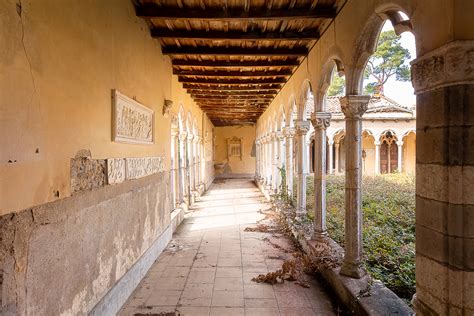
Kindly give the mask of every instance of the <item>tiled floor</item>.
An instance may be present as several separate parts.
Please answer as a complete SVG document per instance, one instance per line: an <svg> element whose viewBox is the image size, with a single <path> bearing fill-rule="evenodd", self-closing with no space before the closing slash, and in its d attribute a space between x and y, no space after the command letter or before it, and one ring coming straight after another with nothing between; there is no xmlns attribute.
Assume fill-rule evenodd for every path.
<svg viewBox="0 0 474 316"><path fill-rule="evenodd" d="M317 280L308 275L310 288L304 288L291 282L274 285L251 282L252 277L280 268L284 259L290 257L291 242L281 234L243 231L247 227L254 227L257 221L264 219L264 213L270 206L252 182L248 180L227 180L213 185L211 190L198 201L173 238L171 243L155 263L139 286L122 309L121 315L175 313L181 315L334 315L333 303Z"/></svg>

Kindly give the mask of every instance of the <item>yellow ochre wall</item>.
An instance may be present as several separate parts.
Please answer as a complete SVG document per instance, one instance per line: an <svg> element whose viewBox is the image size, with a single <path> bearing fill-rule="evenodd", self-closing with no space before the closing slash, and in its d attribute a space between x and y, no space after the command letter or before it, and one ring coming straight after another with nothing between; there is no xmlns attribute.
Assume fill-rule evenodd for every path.
<svg viewBox="0 0 474 316"><path fill-rule="evenodd" d="M251 153L254 145L256 132L255 130L255 126L230 126L228 127L217 127L214 129L215 137L215 163L221 163L225 164L224 171L227 174L255 174L255 153ZM228 160L227 153L227 139L230 139L234 137L242 138L242 160L238 157L231 157Z"/></svg>
<svg viewBox="0 0 474 316"><path fill-rule="evenodd" d="M92 158L164 156L168 171L170 159L170 117L164 117L161 112L164 99L174 100L173 111L177 113L179 104L183 104L186 112L190 111L202 131L203 122L210 135L213 125L185 92L172 74L170 58L162 55L159 41L152 39L147 24L135 15L132 1L126 0L87 2L83 1L61 0L29 1L23 0L21 17L17 14L16 1L0 1L0 8L0 107L0 215L20 210L57 199L53 193L59 190L59 198L70 196L70 160L81 149L91 150ZM155 145L137 145L111 142L111 89L116 89L155 110Z"/></svg>

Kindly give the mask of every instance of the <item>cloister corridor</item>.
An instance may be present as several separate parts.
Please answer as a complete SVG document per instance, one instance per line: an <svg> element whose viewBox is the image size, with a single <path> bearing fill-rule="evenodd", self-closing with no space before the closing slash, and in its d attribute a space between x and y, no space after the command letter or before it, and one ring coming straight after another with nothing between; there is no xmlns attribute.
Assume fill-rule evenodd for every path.
<svg viewBox="0 0 474 316"><path fill-rule="evenodd" d="M310 287L306 288L288 281L274 285L253 282L251 278L279 269L284 261L292 256L291 251L285 252L293 247L289 239L281 234L245 231L246 227L255 227L256 223L268 222L264 213L272 208L252 181L244 179L228 179L214 182L209 191L191 208L166 249L154 263L143 280L121 310L120 315L155 314L166 313L186 315L335 315L338 311L338 304L328 294L325 288L312 276L307 276ZM279 245L282 249L276 248L274 244Z"/></svg>

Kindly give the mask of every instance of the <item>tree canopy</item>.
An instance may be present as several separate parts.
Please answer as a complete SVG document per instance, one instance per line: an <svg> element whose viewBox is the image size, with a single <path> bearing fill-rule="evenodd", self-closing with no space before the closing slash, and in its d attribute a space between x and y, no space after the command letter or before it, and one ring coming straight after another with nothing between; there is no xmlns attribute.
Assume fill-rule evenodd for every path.
<svg viewBox="0 0 474 316"><path fill-rule="evenodd" d="M411 57L408 49L402 47L400 41L400 36L396 35L394 31L390 30L381 33L379 37L377 48L375 52L371 57L368 62L365 69L364 78L369 79L374 81L367 84L364 91L369 94L375 94L373 93L383 94L384 90L384 84L387 82L389 78L395 75L398 81L410 81L410 69L407 63L406 63Z"/></svg>
<svg viewBox="0 0 474 316"><path fill-rule="evenodd" d="M381 33L379 37L377 48L375 52L368 61L364 74L364 78L371 81L365 85L364 94L383 94L385 85L389 78L395 75L397 81L410 81L410 69L407 62L411 57L409 51L401 46L400 40L400 36L396 35L394 31L390 30ZM332 96L343 95L345 86L345 78L338 75L335 71L332 76L331 84L328 89L327 95Z"/></svg>

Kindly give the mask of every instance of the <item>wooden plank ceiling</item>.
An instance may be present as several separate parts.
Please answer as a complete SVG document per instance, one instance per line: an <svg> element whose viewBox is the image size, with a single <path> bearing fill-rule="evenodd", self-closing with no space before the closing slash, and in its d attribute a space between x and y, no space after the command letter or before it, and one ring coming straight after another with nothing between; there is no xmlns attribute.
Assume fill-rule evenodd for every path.
<svg viewBox="0 0 474 316"><path fill-rule="evenodd" d="M151 30L151 36L160 40L163 54L171 56L173 67L173 72L190 95L205 112L216 126L253 124L265 110L282 87L307 55L312 46L333 19L345 0L134 0L136 15L146 20Z"/></svg>

